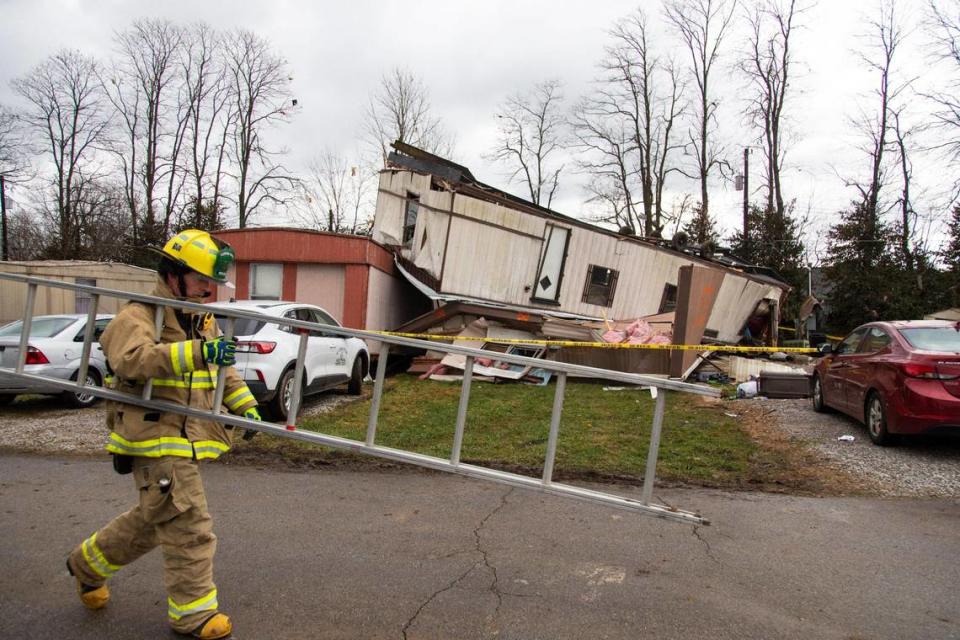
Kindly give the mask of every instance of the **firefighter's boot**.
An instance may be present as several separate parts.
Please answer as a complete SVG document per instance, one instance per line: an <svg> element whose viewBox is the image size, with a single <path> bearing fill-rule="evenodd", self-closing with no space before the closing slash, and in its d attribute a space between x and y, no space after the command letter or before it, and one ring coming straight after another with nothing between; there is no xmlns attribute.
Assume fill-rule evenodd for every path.
<svg viewBox="0 0 960 640"><path fill-rule="evenodd" d="M81 601L86 608L93 610L103 609L109 601L110 595L108 586L105 584L98 586L84 584L80 579L75 577L74 572L68 560L67 563L68 573L76 578L77 586L77 590Z"/></svg>
<svg viewBox="0 0 960 640"><path fill-rule="evenodd" d="M202 624L193 631L190 636L204 640L213 640L229 638L232 631L232 624L228 616L218 612Z"/></svg>

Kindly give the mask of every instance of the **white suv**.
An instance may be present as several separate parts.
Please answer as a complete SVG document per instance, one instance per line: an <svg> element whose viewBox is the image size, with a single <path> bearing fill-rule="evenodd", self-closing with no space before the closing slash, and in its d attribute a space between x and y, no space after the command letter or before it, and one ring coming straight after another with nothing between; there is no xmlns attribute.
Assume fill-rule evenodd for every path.
<svg viewBox="0 0 960 640"><path fill-rule="evenodd" d="M256 320L235 319L234 334L238 342L236 369L259 402L266 405L276 420L286 420L293 392L293 381L300 336L298 329ZM301 384L302 395L314 394L345 383L349 394L360 395L362 382L369 370L370 358L365 342L358 338L336 335L317 330L309 333L304 369L304 378ZM212 311L216 316L216 308L246 310L280 318L294 319L337 327L342 326L321 307L293 302L253 300L211 304ZM217 317L222 332L226 330L226 317Z"/></svg>

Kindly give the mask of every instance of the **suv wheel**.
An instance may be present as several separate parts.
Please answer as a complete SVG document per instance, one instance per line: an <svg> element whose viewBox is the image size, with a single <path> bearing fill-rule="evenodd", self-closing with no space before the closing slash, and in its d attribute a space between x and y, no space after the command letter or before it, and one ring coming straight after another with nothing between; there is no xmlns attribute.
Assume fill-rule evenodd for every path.
<svg viewBox="0 0 960 640"><path fill-rule="evenodd" d="M358 356L354 359L351 376L347 390L350 395L361 395L362 391L363 373L363 365L362 358Z"/></svg>
<svg viewBox="0 0 960 640"><path fill-rule="evenodd" d="M276 394L270 404L271 413L279 420L287 420L288 412L293 397L294 385L294 378L295 370L291 367L283 374L278 385ZM302 406L303 391L301 387L301 403L297 406Z"/></svg>

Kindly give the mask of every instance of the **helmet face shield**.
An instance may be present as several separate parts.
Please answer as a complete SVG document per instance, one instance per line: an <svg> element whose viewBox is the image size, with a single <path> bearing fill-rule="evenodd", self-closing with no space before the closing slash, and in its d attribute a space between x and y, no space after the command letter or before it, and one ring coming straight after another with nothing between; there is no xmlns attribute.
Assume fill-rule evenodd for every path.
<svg viewBox="0 0 960 640"><path fill-rule="evenodd" d="M235 263L235 254L232 248L228 245L223 245L220 249L214 262L213 269L213 279L221 283L226 283L227 272L231 264Z"/></svg>

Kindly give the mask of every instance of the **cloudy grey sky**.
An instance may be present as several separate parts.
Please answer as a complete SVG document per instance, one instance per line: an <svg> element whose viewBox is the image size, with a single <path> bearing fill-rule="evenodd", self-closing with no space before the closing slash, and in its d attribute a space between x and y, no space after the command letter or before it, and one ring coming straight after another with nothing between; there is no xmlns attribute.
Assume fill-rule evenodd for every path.
<svg viewBox="0 0 960 640"><path fill-rule="evenodd" d="M288 164L301 169L324 146L352 156L362 134L362 113L381 76L393 66L406 67L421 78L430 91L434 112L457 137L457 158L485 182L521 193L518 185L508 185L503 169L484 160L495 138L494 110L504 98L547 78L560 78L569 103L588 90L613 23L642 5L665 32L666 23L658 19L660 2L631 0L562 3L542 0L492 0L471 3L427 0L333 2L294 0L167 0L163 2L71 0L0 0L0 104L18 104L8 82L62 47L76 48L105 60L111 53L113 33L140 17L161 17L184 23L202 20L217 28L245 27L267 38L288 61L294 78L293 90L302 108L292 123L272 134L291 151ZM836 174L854 178L864 173L854 148L858 140L848 121L875 81L852 52L877 0L821 0L803 16L793 44L798 71L788 107L794 139L787 159L786 190L801 210L810 210L815 233L855 196ZM741 165L742 149L753 137L739 119L741 87L725 70L717 79L724 115L721 138L730 151L730 161ZM712 189L711 209L726 231L738 224L742 195L718 179ZM940 207L946 174L930 160L918 163L917 178L929 208ZM906 46L904 76L922 72L921 82L942 80L924 67L922 36L918 32ZM553 208L574 217L582 212L584 196L577 177L569 176ZM735 51L744 43L741 33L733 33L726 43L724 65L733 65ZM918 19L924 0L898 0L898 5L908 19ZM696 187L676 181L670 187L676 195ZM760 173L751 171L752 184L760 184Z"/></svg>

